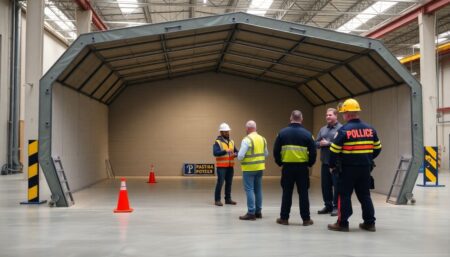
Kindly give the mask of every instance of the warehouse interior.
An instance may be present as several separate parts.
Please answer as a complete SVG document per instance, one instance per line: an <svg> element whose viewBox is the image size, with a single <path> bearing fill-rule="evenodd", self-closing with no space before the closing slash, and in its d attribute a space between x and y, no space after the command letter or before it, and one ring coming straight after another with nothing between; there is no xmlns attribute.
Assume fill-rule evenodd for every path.
<svg viewBox="0 0 450 257"><path fill-rule="evenodd" d="M288 7L269 8L269 12L245 12L242 1L234 1L234 12L222 9L210 1L202 5L219 12L207 14L193 4L167 4L173 8L189 7L189 11L177 10L181 14L174 19L171 13L146 13L147 1L137 1L135 13L125 15L128 26L121 26L118 18L102 29L99 23L120 7L114 1L17 1L22 23L22 75L23 88L19 117L25 125L23 139L39 139L40 197L51 204L21 206L17 204L26 198L28 161L22 149L20 155L22 171L0 177L1 191L6 196L1 202L5 212L0 222L13 231L0 233L5 256L18 256L29 254L59 256L69 250L73 255L140 256L145 252L163 256L233 256L247 254L296 256L300 253L318 257L326 254L323 243L333 248L338 255L365 255L390 256L415 255L446 256L450 207L445 198L448 193L448 146L450 138L447 122L449 59L445 41L424 40L421 15L417 26L413 21L378 40L378 33L402 15L379 16L363 26L372 28L363 33L319 25L332 13L325 7L316 11L309 20L291 19L301 1ZM312 228L302 228L298 214L298 197L295 193L292 209L293 225L286 229L276 224L281 200L280 169L269 154L264 175L264 219L248 225L237 218L245 212L245 194L242 188L241 171L237 168L233 185L233 198L239 205L220 208L213 205L214 176L183 176L183 165L187 163L215 163L211 152L219 123L226 122L232 127L231 136L238 145L245 134L245 121L256 120L259 133L266 137L270 154L277 132L288 124L291 111L297 108L303 112L305 127L315 135L324 124L326 108L335 107L349 97L356 98L362 106L361 118L376 128L384 146L373 173L377 185L372 192L378 220L376 235L365 235L355 227L351 236L328 234L325 226L336 219L316 214L323 204L320 189L320 160L311 169L310 201L312 218L315 222ZM26 39L35 36L29 29L32 5L62 10L70 18L72 6L76 6L76 19L82 20L79 10L91 13L84 25L96 27L78 35L51 29L58 21L47 18L41 46L45 52L28 54L28 48L37 49ZM397 4L405 17L420 7L423 13L435 13L433 33L441 35L448 26L448 5L442 1L386 1ZM424 158L423 146L437 145L440 158L439 187L417 187L424 177L419 171ZM385 202L401 157L412 158L394 204ZM121 177L126 177L130 200L135 211L128 214L113 214ZM59 178L57 168L52 162L56 156L61 159L74 200L69 199ZM352 223L356 225L362 213L355 197ZM421 40L421 56L403 46ZM422 66L425 59L435 63L436 76L428 75L432 65ZM8 234L19 241L31 240L32 244L9 244ZM157 184L146 184L150 171L155 171ZM35 61L41 62L42 72L31 71ZM345 3L340 0L321 3L328 7ZM426 83L436 84L436 90L424 88ZM143 21L138 10L142 7L147 21ZM430 49L435 53L431 57L423 52ZM153 8L164 8L165 4L155 4ZM256 241L245 242L252 235ZM0 97L7 98L2 88ZM92 10L84 10L86 2ZM54 239L54 233L64 235ZM133 0L124 3L133 6Z"/></svg>

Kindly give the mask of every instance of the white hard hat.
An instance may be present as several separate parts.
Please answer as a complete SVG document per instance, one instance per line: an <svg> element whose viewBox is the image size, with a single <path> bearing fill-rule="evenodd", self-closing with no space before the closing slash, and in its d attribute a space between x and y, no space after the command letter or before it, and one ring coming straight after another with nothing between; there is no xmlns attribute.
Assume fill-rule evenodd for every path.
<svg viewBox="0 0 450 257"><path fill-rule="evenodd" d="M222 131L229 131L231 130L230 126L226 123L221 123L219 127L219 132Z"/></svg>

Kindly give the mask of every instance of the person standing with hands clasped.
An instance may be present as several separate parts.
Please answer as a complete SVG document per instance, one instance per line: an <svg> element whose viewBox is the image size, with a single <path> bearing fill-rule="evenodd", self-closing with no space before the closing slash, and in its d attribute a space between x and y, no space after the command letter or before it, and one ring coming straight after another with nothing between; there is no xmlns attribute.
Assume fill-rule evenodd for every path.
<svg viewBox="0 0 450 257"><path fill-rule="evenodd" d="M299 110L295 110L291 113L290 120L290 125L279 132L275 142L273 152L276 164L282 166L281 185L283 190L280 217L275 221L279 224L284 225L289 225L289 216L292 203L292 197L294 186L296 184L299 197L300 215L303 221L303 226L313 225L313 221L310 217L310 211L308 191L309 187L309 168L315 163L316 157L316 146L312 134L302 126L303 116Z"/></svg>
<svg viewBox="0 0 450 257"><path fill-rule="evenodd" d="M230 139L230 135L229 131L231 130L230 126L226 123L222 123L219 127L220 136L218 136L213 146L213 154L216 158L217 176L217 181L215 189L215 206L223 206L223 203L221 201L221 194L222 186L225 180L225 204L236 205L236 202L232 200L231 196L232 182L234 174L234 160L237 155L237 150L235 146L234 141Z"/></svg>
<svg viewBox="0 0 450 257"><path fill-rule="evenodd" d="M325 205L324 208L318 211L318 214L326 214L331 213L331 216L337 216L337 179L336 175L331 172L329 167L330 149L331 142L333 139L336 133L342 126L338 121L337 110L333 108L328 108L326 112L326 119L327 125L321 128L316 139L316 145L319 150L320 148L321 172L321 184L323 200Z"/></svg>
<svg viewBox="0 0 450 257"><path fill-rule="evenodd" d="M365 123L359 119L360 105L355 99L348 99L339 107L339 112L343 114L343 118L347 123L339 129L330 147L330 168L334 170L338 175L338 219L336 223L328 225L328 230L349 232L349 224L348 220L352 213L351 196L354 189L360 203L361 203L363 223L359 224L359 227L364 230L375 232L375 213L373 203L370 195L371 173L373 165L373 160L378 156L381 151L381 142L378 137L376 130L370 125Z"/></svg>

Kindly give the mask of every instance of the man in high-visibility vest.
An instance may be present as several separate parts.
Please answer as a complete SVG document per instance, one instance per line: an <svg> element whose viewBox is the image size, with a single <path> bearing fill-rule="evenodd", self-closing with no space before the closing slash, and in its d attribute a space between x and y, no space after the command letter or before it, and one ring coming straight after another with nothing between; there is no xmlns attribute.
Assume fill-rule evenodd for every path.
<svg viewBox="0 0 450 257"><path fill-rule="evenodd" d="M300 215L303 221L303 226L308 226L313 224L310 214L309 198L308 194L309 184L309 168L315 163L316 157L316 147L314 139L311 133L302 126L303 118L302 114L298 109L291 112L290 121L290 125L279 132L275 142L273 152L275 161L278 166L282 166L281 185L283 190L280 217L275 221L279 224L284 225L289 225L289 216L292 203L292 197L294 186L296 184L299 198Z"/></svg>
<svg viewBox="0 0 450 257"><path fill-rule="evenodd" d="M223 206L223 203L221 201L221 193L222 187L225 180L225 204L236 205L236 202L232 200L231 196L232 182L234 174L234 160L237 155L238 150L236 148L233 140L230 139L230 133L231 127L226 123L222 123L219 127L220 136L218 136L213 146L213 154L216 158L217 176L217 181L215 189L215 206Z"/></svg>
<svg viewBox="0 0 450 257"><path fill-rule="evenodd" d="M243 183L247 198L247 206L248 210L246 214L238 218L242 220L256 220L256 218L262 218L262 180L263 172L265 169L265 160L268 155L267 144L266 139L257 133L256 130L257 130L255 121L251 120L246 123L246 128L247 136L242 140L241 147L238 154L238 160L240 160L242 172L243 172Z"/></svg>
<svg viewBox="0 0 450 257"><path fill-rule="evenodd" d="M352 213L351 196L354 190L361 205L363 222L358 226L362 229L372 232L376 232L375 223L375 213L373 203L370 195L371 179L371 172L373 168L373 160L378 156L381 151L381 143L374 128L359 119L360 105L355 99L347 99L339 108L339 112L343 114L344 119L347 123L338 130L334 139L330 147L331 152L329 165L338 175L338 219L336 223L328 225L328 230L349 232L349 224L348 220Z"/></svg>

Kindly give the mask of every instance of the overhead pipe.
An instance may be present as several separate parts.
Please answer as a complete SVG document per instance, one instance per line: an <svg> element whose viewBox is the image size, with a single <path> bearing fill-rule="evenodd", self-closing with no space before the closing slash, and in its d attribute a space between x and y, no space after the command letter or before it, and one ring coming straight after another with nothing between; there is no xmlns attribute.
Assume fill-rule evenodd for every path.
<svg viewBox="0 0 450 257"><path fill-rule="evenodd" d="M99 16L95 10L92 6L89 0L74 0L77 5L82 9L86 11L91 10L92 12L92 22L97 29L103 31L108 30L108 28L107 26Z"/></svg>
<svg viewBox="0 0 450 257"><path fill-rule="evenodd" d="M364 35L364 36L369 37L375 39L381 38L387 34L399 28L409 24L417 20L418 17L421 13L426 14L431 14L446 6L450 4L450 0L433 0L428 2L412 10L389 22Z"/></svg>
<svg viewBox="0 0 450 257"><path fill-rule="evenodd" d="M12 29L11 34L11 48L10 71L10 91L9 108L8 131L8 151L7 163L2 167L1 172L2 175L17 173L22 171L22 165L19 159L19 120L20 98L20 88L19 84L20 70L20 22L21 8L19 4L19 0L11 0L11 25Z"/></svg>

